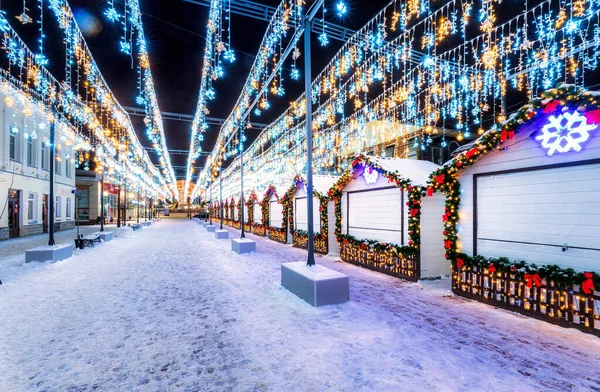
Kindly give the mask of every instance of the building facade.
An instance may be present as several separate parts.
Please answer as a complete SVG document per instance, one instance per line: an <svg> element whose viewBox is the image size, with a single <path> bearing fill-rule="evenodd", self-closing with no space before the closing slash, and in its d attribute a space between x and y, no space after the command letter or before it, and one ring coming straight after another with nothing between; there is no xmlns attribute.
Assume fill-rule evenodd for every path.
<svg viewBox="0 0 600 392"><path fill-rule="evenodd" d="M67 136L67 125L57 122L55 129L55 157L50 157L49 133L51 120L48 113L41 107L28 102L20 102L0 90L0 240L34 235L48 232L48 214L50 201L55 203L55 230L59 231L74 227L75 214L74 199L72 192L75 188L75 151ZM54 201L49 200L50 158L55 159L55 178Z"/></svg>

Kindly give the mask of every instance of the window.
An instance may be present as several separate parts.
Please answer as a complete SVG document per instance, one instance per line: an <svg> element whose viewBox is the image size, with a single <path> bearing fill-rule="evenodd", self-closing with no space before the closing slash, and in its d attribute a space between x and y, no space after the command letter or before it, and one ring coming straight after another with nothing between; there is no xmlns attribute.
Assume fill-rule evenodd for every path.
<svg viewBox="0 0 600 392"><path fill-rule="evenodd" d="M71 160L67 157L66 156L65 165L65 174L67 178L72 178L72 164Z"/></svg>
<svg viewBox="0 0 600 392"><path fill-rule="evenodd" d="M35 138L34 140L31 136L27 138L27 165L33 168L36 164L35 159Z"/></svg>
<svg viewBox="0 0 600 392"><path fill-rule="evenodd" d="M67 218L71 218L72 214L71 215L72 203L72 198L68 197L66 200L66 216Z"/></svg>
<svg viewBox="0 0 600 392"><path fill-rule="evenodd" d="M27 215L28 223L34 223L36 222L37 210L36 212L37 206L37 194L29 191L28 196L28 210Z"/></svg>
<svg viewBox="0 0 600 392"><path fill-rule="evenodd" d="M55 151L55 174L60 175L61 173L61 160L60 153L57 148Z"/></svg>
<svg viewBox="0 0 600 392"><path fill-rule="evenodd" d="M62 206L61 202L61 198L60 196L56 196L55 213L56 218L60 218L62 215L61 206Z"/></svg>
<svg viewBox="0 0 600 392"><path fill-rule="evenodd" d="M9 156L10 160L17 161L19 161L20 157L19 150L19 146L18 133L19 131L17 127L13 125L10 125L9 146Z"/></svg>
<svg viewBox="0 0 600 392"><path fill-rule="evenodd" d="M49 170L48 165L49 147L47 143L42 141L41 146L41 161L42 169L45 170Z"/></svg>
<svg viewBox="0 0 600 392"><path fill-rule="evenodd" d="M384 150L384 157L388 158L392 158L394 157L395 145L389 145L391 146L386 146Z"/></svg>

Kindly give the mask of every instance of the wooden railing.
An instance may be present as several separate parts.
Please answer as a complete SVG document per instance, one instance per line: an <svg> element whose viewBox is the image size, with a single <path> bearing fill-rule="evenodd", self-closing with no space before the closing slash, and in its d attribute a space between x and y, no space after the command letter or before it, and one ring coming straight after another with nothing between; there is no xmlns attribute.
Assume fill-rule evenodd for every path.
<svg viewBox="0 0 600 392"><path fill-rule="evenodd" d="M261 226L253 226L252 229L252 233L257 235L265 237L266 235L266 230L264 226L260 225Z"/></svg>
<svg viewBox="0 0 600 392"><path fill-rule="evenodd" d="M269 228L267 231L268 238L277 242L283 243L286 244L287 242L287 231L283 229L279 229Z"/></svg>
<svg viewBox="0 0 600 392"><path fill-rule="evenodd" d="M417 281L420 277L420 262L418 254L397 254L390 252L378 252L367 249L363 249L356 245L342 242L340 245L340 257L343 261L380 272L390 275L413 281Z"/></svg>
<svg viewBox="0 0 600 392"><path fill-rule="evenodd" d="M292 242L293 246L298 248L307 249L308 245L308 236L303 234L293 233L292 236ZM314 242L314 251L321 254L328 254L328 242L326 238L324 239L320 237L315 237Z"/></svg>
<svg viewBox="0 0 600 392"><path fill-rule="evenodd" d="M475 267L469 267L458 270L453 269L452 287L455 294L520 313L566 327L571 327L600 336L600 296L593 294L585 294L579 291L578 287L567 289L559 287L552 282L541 281L541 285L530 284L533 287L527 287L527 282L511 273L490 273L486 270Z"/></svg>

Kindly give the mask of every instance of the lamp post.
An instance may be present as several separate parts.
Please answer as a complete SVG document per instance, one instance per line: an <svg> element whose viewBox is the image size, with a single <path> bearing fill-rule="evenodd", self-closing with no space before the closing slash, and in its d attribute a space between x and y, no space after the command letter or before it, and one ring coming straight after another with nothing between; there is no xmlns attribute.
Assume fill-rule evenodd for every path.
<svg viewBox="0 0 600 392"><path fill-rule="evenodd" d="M105 204L104 183L104 168L105 167L101 166L102 173L101 178L101 209L100 232L104 232L104 228L105 210Z"/></svg>
<svg viewBox="0 0 600 392"><path fill-rule="evenodd" d="M55 170L54 166L55 158L55 132L56 116L57 116L55 103L52 106L52 112L53 116L50 125L50 134L49 138L50 146L49 159L50 161L49 166L50 174L49 179L50 183L49 198L50 198L49 205L49 235L48 246L55 246L54 231L55 209L54 183L55 184L54 172Z"/></svg>
<svg viewBox="0 0 600 392"><path fill-rule="evenodd" d="M139 223L140 221L140 184L138 184L137 195L137 210L136 223Z"/></svg>
<svg viewBox="0 0 600 392"><path fill-rule="evenodd" d="M313 147L312 132L312 103L311 98L312 94L311 81L311 36L312 18L307 17L305 21L304 32L304 49L305 71L305 85L306 107L306 115L305 119L306 131L307 159L306 157L307 173L307 221L308 225L307 230L308 239L307 246L308 253L307 264L309 266L315 265L314 252L313 208L313 192L312 169L312 151Z"/></svg>
<svg viewBox="0 0 600 392"><path fill-rule="evenodd" d="M121 227L121 191L122 183L120 180L117 192L117 228Z"/></svg>
<svg viewBox="0 0 600 392"><path fill-rule="evenodd" d="M127 207L128 201L127 182L127 178L125 178L124 185L124 202L122 214L123 214L123 226L127 226Z"/></svg>
<svg viewBox="0 0 600 392"><path fill-rule="evenodd" d="M213 226L212 225L212 202L213 204L212 195L212 180L209 184L210 201L209 204L209 225Z"/></svg>
<svg viewBox="0 0 600 392"><path fill-rule="evenodd" d="M220 166L219 171L219 179L220 185L219 183L220 189L220 230L223 230L223 211L222 192L222 170Z"/></svg>
<svg viewBox="0 0 600 392"><path fill-rule="evenodd" d="M241 233L241 237L239 238L245 239L244 218L244 183L243 176L244 172L243 167L243 149L242 138L243 128L244 127L240 126L240 133L239 137L240 143L239 145L240 149L240 188L241 196L240 194L241 206L240 213Z"/></svg>

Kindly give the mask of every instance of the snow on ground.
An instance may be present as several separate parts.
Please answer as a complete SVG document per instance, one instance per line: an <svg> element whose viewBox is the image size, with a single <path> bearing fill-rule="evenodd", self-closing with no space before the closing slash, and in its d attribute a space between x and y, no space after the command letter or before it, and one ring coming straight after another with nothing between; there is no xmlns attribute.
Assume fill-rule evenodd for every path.
<svg viewBox="0 0 600 392"><path fill-rule="evenodd" d="M17 238L5 241L0 241L0 280L5 281L13 278L17 275L23 273L29 269L35 268L39 268L40 263L33 263L25 264L25 259L24 254L26 250L31 249L48 244L48 234L42 234L28 237ZM69 243L73 243L76 236L76 228L55 233L55 244ZM80 233L84 235L101 230L98 224L93 226L80 226ZM104 230L111 231L115 229L117 225L106 225Z"/></svg>
<svg viewBox="0 0 600 392"><path fill-rule="evenodd" d="M562 328L454 296L418 283L411 283L320 256L317 262L351 276L351 303L315 309L280 286L280 262L305 260L306 252L256 237L258 253L249 255L232 254L229 240L218 241L201 226L190 220L165 221L96 248L76 251L75 256L62 262L42 264L6 280L0 291L0 391L417 391L570 391L600 390L600 338Z"/></svg>

